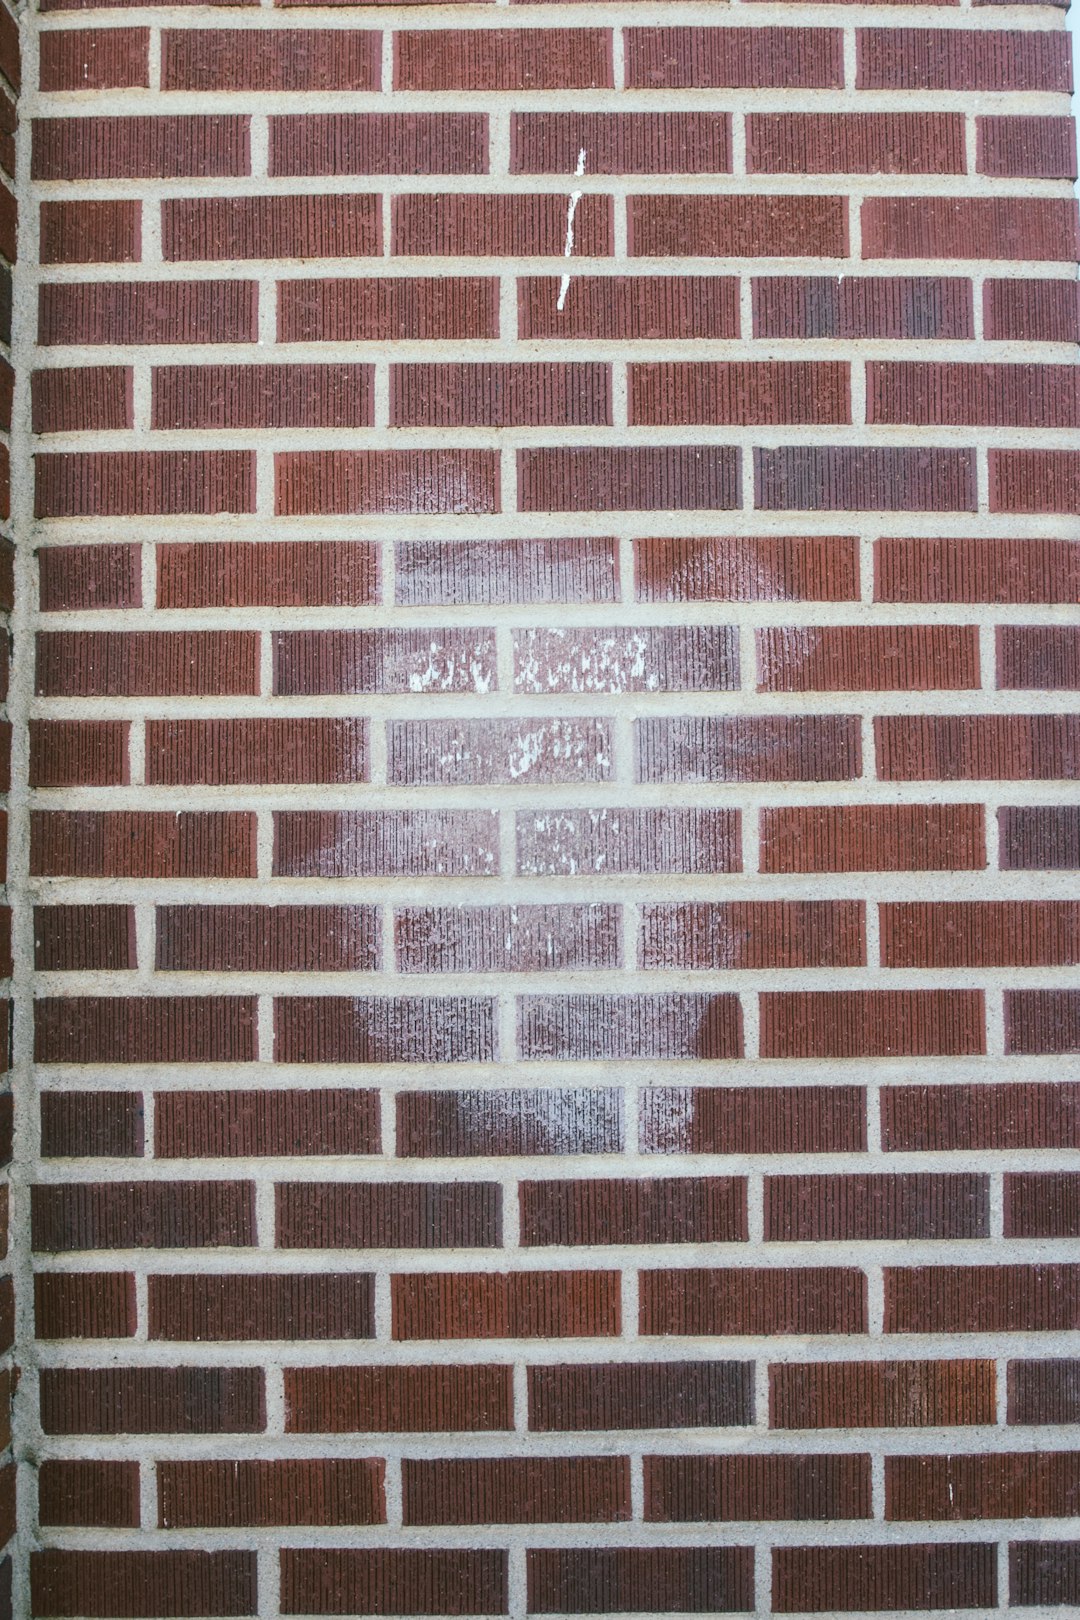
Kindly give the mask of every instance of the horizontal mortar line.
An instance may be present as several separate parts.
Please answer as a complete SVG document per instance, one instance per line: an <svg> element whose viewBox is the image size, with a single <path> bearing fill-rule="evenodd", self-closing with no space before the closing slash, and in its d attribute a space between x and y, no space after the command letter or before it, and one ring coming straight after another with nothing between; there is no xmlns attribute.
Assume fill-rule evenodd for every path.
<svg viewBox="0 0 1080 1620"><path fill-rule="evenodd" d="M301 27L343 27L361 22L365 28L394 26L415 30L460 25L515 26L519 12L498 10L493 15L491 5L473 5L461 0L457 4L441 6L436 17L414 9L385 3L346 17L332 5L306 6L300 13L274 8L268 15L273 25ZM997 11L991 19L973 18L965 8L944 12L938 5L896 4L883 17L881 7L868 2L838 17L834 6L809 2L798 13L819 26L912 26L916 23L968 32L1005 25ZM645 14L651 27L656 14L669 26L685 18L688 24L710 23L722 27L729 18L775 25L788 19L777 16L774 7L743 0L727 8L691 3L668 4L655 0ZM174 26L267 26L267 12L229 14L223 19L220 8L209 5L141 5L136 1L125 10L137 14L147 25ZM583 25L614 25L612 5L586 4L565 5L553 0L548 5L538 6L521 18L521 26L528 26L533 17L546 19L553 10L561 21L573 20ZM1043 33L1056 32L1061 25L1054 12L1055 28L1047 28L1045 18L1018 1L1004 12L1008 28ZM75 17L46 13L39 24L43 32L78 26L83 20L82 13ZM96 8L88 5L98 25L122 26L129 18L118 20L114 10ZM631 26L644 15L638 6L614 14L617 26Z"/></svg>
<svg viewBox="0 0 1080 1620"><path fill-rule="evenodd" d="M391 362L393 366L447 364L617 364L764 363L772 361L858 365L860 361L906 365L916 364L1057 367L1073 363L1075 344L991 341L968 339L890 339L749 337L720 339L560 339L510 335L476 340L420 339L394 340ZM80 343L37 345L34 356L37 370L60 369L73 363L147 365L154 371L177 365L189 367L256 367L268 364L297 366L349 362L372 364L386 356L386 340L280 340L273 345L247 343ZM45 448L54 436L51 432L35 435Z"/></svg>

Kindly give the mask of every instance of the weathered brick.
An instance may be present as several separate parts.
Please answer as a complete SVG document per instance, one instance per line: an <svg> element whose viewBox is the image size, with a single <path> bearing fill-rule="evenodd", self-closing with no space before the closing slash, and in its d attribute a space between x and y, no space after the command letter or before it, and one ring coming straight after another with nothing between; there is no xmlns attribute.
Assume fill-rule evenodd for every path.
<svg viewBox="0 0 1080 1620"><path fill-rule="evenodd" d="M802 716L649 718L637 721L637 777L642 782L840 781L859 775L860 745L856 719L845 715Z"/></svg>
<svg viewBox="0 0 1080 1620"><path fill-rule="evenodd" d="M517 813L517 870L535 876L588 872L596 874L662 871L696 873L736 871L741 870L739 812L728 809L631 808L616 810L608 809Z"/></svg>
<svg viewBox="0 0 1080 1620"><path fill-rule="evenodd" d="M520 602L607 602L616 600L619 573L615 540L603 536L559 539L472 541L404 540L395 545L395 594L398 604L411 606L453 604L507 605Z"/></svg>
<svg viewBox="0 0 1080 1620"><path fill-rule="evenodd" d="M395 911L395 944L399 972L491 973L614 968L620 964L619 912L616 906L566 904L549 906L404 908Z"/></svg>
<svg viewBox="0 0 1080 1620"><path fill-rule="evenodd" d="M397 1153L404 1158L602 1154L620 1153L624 1145L621 1093L608 1088L552 1088L540 1090L500 1090L404 1092L397 1096Z"/></svg>
<svg viewBox="0 0 1080 1620"><path fill-rule="evenodd" d="M282 811L274 814L274 875L290 877L348 877L424 875L491 876L499 870L496 811L435 809L410 811Z"/></svg>
<svg viewBox="0 0 1080 1620"><path fill-rule="evenodd" d="M864 965L865 955L863 907L858 902L800 901L752 901L744 902L648 902L641 907L639 962L644 969L706 969L724 971L743 969L845 967Z"/></svg>
<svg viewBox="0 0 1080 1620"><path fill-rule="evenodd" d="M866 1097L858 1086L678 1087L650 1086L642 1090L639 1102L639 1148L643 1154L702 1153L730 1154L860 1152L866 1149Z"/></svg>
<svg viewBox="0 0 1080 1620"><path fill-rule="evenodd" d="M387 774L390 782L401 785L479 785L605 781L612 773L612 741L609 721L599 718L524 717L519 720L392 720L387 724Z"/></svg>
<svg viewBox="0 0 1080 1620"><path fill-rule="evenodd" d="M634 541L635 585L637 600L688 601L853 600L858 592L859 567L856 543L852 537L761 536L744 538L653 538Z"/></svg>
<svg viewBox="0 0 1080 1620"><path fill-rule="evenodd" d="M275 454L275 512L277 516L322 515L369 513L484 514L500 510L499 470L494 451L433 449L429 450L364 450L282 451Z"/></svg>
<svg viewBox="0 0 1080 1620"><path fill-rule="evenodd" d="M494 999L489 997L390 997L295 996L276 998L274 1010L275 1061L290 1063L412 1063L488 1061L497 1057Z"/></svg>
<svg viewBox="0 0 1080 1620"><path fill-rule="evenodd" d="M777 627L756 631L759 691L952 690L977 687L980 683L978 632L977 626L869 626Z"/></svg>
<svg viewBox="0 0 1080 1620"><path fill-rule="evenodd" d="M518 997L518 1045L523 1058L533 1060L674 1059L738 1057L742 1052L742 1014L737 995L674 992L654 994L620 995L586 994Z"/></svg>

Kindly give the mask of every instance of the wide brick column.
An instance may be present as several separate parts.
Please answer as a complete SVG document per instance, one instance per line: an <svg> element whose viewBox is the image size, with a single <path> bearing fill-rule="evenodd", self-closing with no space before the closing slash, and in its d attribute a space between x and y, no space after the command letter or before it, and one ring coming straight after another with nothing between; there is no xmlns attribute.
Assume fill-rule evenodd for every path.
<svg viewBox="0 0 1080 1620"><path fill-rule="evenodd" d="M1080 714L1080 313L1068 40L1053 6L587 0L581 4L41 4L22 19L14 471L13 853L20 1523L14 1566L17 1614L53 1617L907 1613L1080 1612L1080 1172Z"/></svg>

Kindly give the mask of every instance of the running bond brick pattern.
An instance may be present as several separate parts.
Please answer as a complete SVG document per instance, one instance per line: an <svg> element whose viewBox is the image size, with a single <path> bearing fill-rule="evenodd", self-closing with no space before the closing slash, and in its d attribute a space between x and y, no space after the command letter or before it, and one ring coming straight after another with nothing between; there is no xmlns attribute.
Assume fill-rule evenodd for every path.
<svg viewBox="0 0 1080 1620"><path fill-rule="evenodd" d="M1069 57L1061 12L1046 4L720 3L213 4L48 0L24 20L15 520L20 546L15 675L16 1087L19 1091L22 1532L14 1574L18 1613L52 1617L466 1615L1080 1611L1080 1063L1080 628L1080 307ZM0 67L17 89L12 23L0 12ZM0 194L0 254L10 258L12 201Z"/></svg>

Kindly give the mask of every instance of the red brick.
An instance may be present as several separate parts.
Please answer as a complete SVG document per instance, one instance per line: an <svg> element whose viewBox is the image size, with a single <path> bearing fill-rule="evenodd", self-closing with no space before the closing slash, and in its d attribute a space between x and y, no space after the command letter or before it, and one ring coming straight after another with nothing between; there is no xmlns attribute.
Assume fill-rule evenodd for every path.
<svg viewBox="0 0 1080 1620"><path fill-rule="evenodd" d="M1005 1049L1007 1054L1064 1054L1080 1051L1080 990L1006 990L1005 995Z"/></svg>
<svg viewBox="0 0 1080 1620"><path fill-rule="evenodd" d="M995 1365L993 1361L916 1361L781 1363L769 1367L769 1422L772 1429L934 1428L992 1424L995 1420Z"/></svg>
<svg viewBox="0 0 1080 1620"><path fill-rule="evenodd" d="M487 1366L472 1361L467 1364L426 1365L302 1367L284 1370L287 1433L421 1433L506 1431L513 1427L512 1369L509 1365Z"/></svg>
<svg viewBox="0 0 1080 1620"><path fill-rule="evenodd" d="M753 1549L749 1547L633 1547L529 1549L527 1557L528 1613L625 1613L636 1607L648 1612L751 1612L753 1605Z"/></svg>
<svg viewBox="0 0 1080 1620"><path fill-rule="evenodd" d="M145 28L121 28L41 31L39 42L39 89L44 92L101 90L117 87L149 87L149 30Z"/></svg>
<svg viewBox="0 0 1080 1620"><path fill-rule="evenodd" d="M275 813L273 871L276 876L354 877L423 875L490 876L499 871L498 812L477 810L376 811L283 811Z"/></svg>
<svg viewBox="0 0 1080 1620"><path fill-rule="evenodd" d="M402 1092L397 1095L397 1154L401 1158L521 1156L564 1156L578 1154L613 1154L624 1148L622 1096L615 1088L559 1088L539 1090L514 1089L461 1091Z"/></svg>
<svg viewBox="0 0 1080 1620"><path fill-rule="evenodd" d="M54 788L87 784L99 786L124 784L129 781L128 758L129 723L119 721L31 721L29 725L29 783L33 787Z"/></svg>
<svg viewBox="0 0 1080 1620"><path fill-rule="evenodd" d="M1070 279L997 279L987 278L983 291L984 331L986 339L1080 343L1080 284Z"/></svg>
<svg viewBox="0 0 1080 1620"><path fill-rule="evenodd" d="M637 721L637 779L642 782L693 782L822 781L848 780L860 774L860 746L857 719L847 715L797 716L767 716L647 718Z"/></svg>
<svg viewBox="0 0 1080 1620"><path fill-rule="evenodd" d="M378 629L372 630L322 630L274 633L273 641L273 691L287 696L367 692L488 691L496 686L494 633L489 630L409 630Z"/></svg>
<svg viewBox="0 0 1080 1620"><path fill-rule="evenodd" d="M1046 116L991 116L977 118L977 172L995 176L1008 177L1077 178L1077 157L1075 124L1071 118Z"/></svg>
<svg viewBox="0 0 1080 1620"><path fill-rule="evenodd" d="M892 1520L949 1521L1018 1518L1054 1518L1075 1516L1080 1501L1080 1453L1053 1452L947 1456L893 1456L886 1459L886 1518Z"/></svg>
<svg viewBox="0 0 1080 1620"><path fill-rule="evenodd" d="M521 1242L524 1246L629 1245L677 1243L747 1242L746 1184L742 1179L721 1177L703 1178L685 1176L639 1180L524 1181L519 1184Z"/></svg>
<svg viewBox="0 0 1080 1620"><path fill-rule="evenodd" d="M660 510L731 510L741 504L740 451L732 447L711 445L633 446L525 449L517 451L518 507L521 512Z"/></svg>
<svg viewBox="0 0 1080 1620"><path fill-rule="evenodd" d="M395 1341L522 1338L610 1337L620 1333L619 1272L590 1270L477 1273L398 1274L391 1278L393 1337Z"/></svg>
<svg viewBox="0 0 1080 1620"><path fill-rule="evenodd" d="M179 878L216 877L253 878L256 874L256 820L251 812L37 811L31 813L31 873L36 876Z"/></svg>
<svg viewBox="0 0 1080 1620"><path fill-rule="evenodd" d="M985 1052L984 992L973 990L842 991L763 992L759 998L762 1057L818 1057L955 1056Z"/></svg>
<svg viewBox="0 0 1080 1620"><path fill-rule="evenodd" d="M817 257L846 257L848 251L847 200L839 196L761 194L713 196L679 193L628 197L629 254L633 257L703 256L721 258Z"/></svg>
<svg viewBox="0 0 1080 1620"><path fill-rule="evenodd" d="M882 966L925 968L1070 965L1080 962L1080 906L1073 901L1013 901L917 902L880 905Z"/></svg>
<svg viewBox="0 0 1080 1620"><path fill-rule="evenodd" d="M49 1273L37 1272L34 1278L34 1329L37 1340L88 1339L132 1337L136 1330L135 1278L131 1273L111 1272Z"/></svg>
<svg viewBox="0 0 1080 1620"><path fill-rule="evenodd" d="M653 1456L644 1458L645 1522L701 1522L870 1519L871 1515L870 1458L862 1455L769 1456L755 1454L724 1456Z"/></svg>
<svg viewBox="0 0 1080 1620"><path fill-rule="evenodd" d="M76 1527L140 1528L139 1465L137 1461L50 1459L42 1462L38 1472L39 1517L42 1524Z"/></svg>
<svg viewBox="0 0 1080 1620"><path fill-rule="evenodd" d="M395 196L393 204L392 252L397 255L438 256L454 259L470 257L564 256L567 206L564 193L512 194L451 193L442 195L416 192ZM588 192L582 196L575 212L575 253L586 256L609 256L613 251L613 206L611 197Z"/></svg>
<svg viewBox="0 0 1080 1620"><path fill-rule="evenodd" d="M148 1280L149 1339L179 1342L217 1342L237 1340L284 1340L295 1342L330 1339L362 1340L374 1337L374 1283L371 1275L360 1273L337 1274L325 1273L257 1275L217 1274L152 1276Z"/></svg>
<svg viewBox="0 0 1080 1620"><path fill-rule="evenodd" d="M78 118L38 118L33 120L32 177L39 180L166 178L236 176L250 173L249 118L226 114L166 116L156 109L154 116L130 117L104 116L98 113Z"/></svg>
<svg viewBox="0 0 1080 1620"><path fill-rule="evenodd" d="M468 785L606 781L612 772L612 741L609 721L597 718L539 718L475 720L391 721L387 723L387 777L395 785Z"/></svg>
<svg viewBox="0 0 1080 1620"><path fill-rule="evenodd" d="M162 249L165 260L214 260L372 257L381 251L381 198L376 194L336 194L320 196L304 193L292 195L168 198L162 204Z"/></svg>
<svg viewBox="0 0 1080 1620"><path fill-rule="evenodd" d="M1080 631L1072 626L1009 626L996 627L997 681L998 688L1049 690L1066 690L1080 688Z"/></svg>
<svg viewBox="0 0 1080 1620"><path fill-rule="evenodd" d="M655 902L642 905L639 963L645 970L729 970L860 966L865 963L863 906L855 901L748 901L740 902Z"/></svg>
<svg viewBox="0 0 1080 1620"><path fill-rule="evenodd" d="M743 1047L741 1010L737 995L674 992L654 994L620 995L587 994L519 996L518 1001L518 1039L521 1057L526 1060L587 1061L615 1059L716 1059L742 1056Z"/></svg>
<svg viewBox="0 0 1080 1620"><path fill-rule="evenodd" d="M36 455L35 517L45 518L174 515L254 512L255 453L244 450L214 451L126 451Z"/></svg>
<svg viewBox="0 0 1080 1620"><path fill-rule="evenodd" d="M279 29L263 27L259 29L164 29L161 44L161 87L163 91L213 91L274 93L304 91L371 91L380 89L380 36L378 32L347 29Z"/></svg>
<svg viewBox="0 0 1080 1620"><path fill-rule="evenodd" d="M1007 1420L1010 1425L1072 1425L1080 1421L1080 1361L1062 1358L1050 1360L1011 1360L1008 1365L1008 1411Z"/></svg>
<svg viewBox="0 0 1080 1620"><path fill-rule="evenodd" d="M765 1178L765 1240L779 1242L933 1240L989 1237L989 1177L970 1174L937 1175L909 1173L808 1176L770 1176Z"/></svg>
<svg viewBox="0 0 1080 1620"><path fill-rule="evenodd" d="M518 811L516 822L517 869L520 873L535 876L653 872L715 873L741 871L740 813L734 809L640 807L617 809L605 808L546 812Z"/></svg>
<svg viewBox="0 0 1080 1620"><path fill-rule="evenodd" d="M159 1461L156 1468L160 1526L164 1529L214 1527L384 1524L383 1463L378 1459L354 1458L309 1460Z"/></svg>
<svg viewBox="0 0 1080 1620"><path fill-rule="evenodd" d="M163 1091L155 1094L155 1156L163 1159L283 1156L354 1156L378 1153L380 1136L377 1093L369 1090L319 1088L301 1091Z"/></svg>
<svg viewBox="0 0 1080 1620"><path fill-rule="evenodd" d="M527 1369L530 1431L539 1432L578 1432L588 1430L618 1430L712 1428L748 1425L753 1419L753 1363L733 1361L669 1361L532 1366Z"/></svg>
<svg viewBox="0 0 1080 1620"><path fill-rule="evenodd" d="M793 445L770 449L754 449L755 506L760 510L974 511L976 507L975 452L969 449L847 446L825 447Z"/></svg>
<svg viewBox="0 0 1080 1620"><path fill-rule="evenodd" d="M1080 1267L1067 1265L1013 1265L973 1267L947 1266L885 1270L885 1333L983 1333L1075 1330L1080 1323Z"/></svg>
<svg viewBox="0 0 1080 1620"><path fill-rule="evenodd" d="M100 200L81 199L76 201L43 202L40 207L39 260L42 264L137 262L141 258L142 206L139 201L118 199Z"/></svg>
<svg viewBox="0 0 1080 1620"><path fill-rule="evenodd" d="M395 514L485 514L500 511L499 465L496 452L482 449L441 449L287 451L275 453L275 514L282 516L376 513Z"/></svg>
<svg viewBox="0 0 1080 1620"><path fill-rule="evenodd" d="M882 1141L885 1151L1003 1151L1080 1147L1080 1087L1070 1082L1031 1082L1023 1084L1001 1083L887 1087L881 1093Z"/></svg>
<svg viewBox="0 0 1080 1620"><path fill-rule="evenodd" d="M142 1095L136 1091L44 1091L40 1097L40 1149L42 1157L142 1157L144 1145Z"/></svg>
<svg viewBox="0 0 1080 1620"><path fill-rule="evenodd" d="M1004 1232L1007 1237L1034 1238L1080 1237L1080 1177L1074 1172L1063 1171L1047 1173L1006 1173L1004 1177Z"/></svg>
<svg viewBox="0 0 1080 1620"><path fill-rule="evenodd" d="M883 537L875 542L875 600L887 602L1073 603L1080 595L1080 545L1071 540L1031 537L1022 539L996 538L960 538L936 539Z"/></svg>
<svg viewBox="0 0 1080 1620"><path fill-rule="evenodd" d="M338 1549L284 1547L281 1551L281 1606L286 1614L346 1615L365 1614L505 1614L507 1599L507 1552L500 1550L400 1548Z"/></svg>
<svg viewBox="0 0 1080 1620"><path fill-rule="evenodd" d="M118 366L81 366L72 368L52 368L32 372L32 426L35 433L98 431L129 428L133 425L131 368ZM131 548L97 546L91 552L104 561L132 557ZM48 567L48 560L61 561L66 559L55 551L40 554L39 567ZM72 605L87 606L129 605L123 601L112 603L87 601ZM65 548L67 561L81 556L81 548Z"/></svg>
<svg viewBox="0 0 1080 1620"><path fill-rule="evenodd" d="M773 1549L772 1604L774 1613L843 1613L868 1610L928 1610L997 1607L996 1550L996 1543L914 1543L875 1545L862 1544L845 1546L781 1547Z"/></svg>
<svg viewBox="0 0 1080 1620"><path fill-rule="evenodd" d="M1074 262L1078 254L1076 203L1063 198L985 197L886 197L868 198L861 207L863 258L937 258L949 260L1042 260Z"/></svg>
<svg viewBox="0 0 1080 1620"><path fill-rule="evenodd" d="M369 906L254 906L175 905L156 908L156 970L161 971L266 972L329 972L372 971L378 964L377 909Z"/></svg>
<svg viewBox="0 0 1080 1620"><path fill-rule="evenodd" d="M747 1267L739 1269L648 1270L640 1272L640 1333L649 1336L709 1335L750 1336L857 1333L866 1331L866 1278L857 1269L816 1267L785 1270Z"/></svg>
<svg viewBox="0 0 1080 1620"><path fill-rule="evenodd" d="M3 13L3 22L0 26L0 68L13 88L18 89L21 83L21 44L19 28L12 11L5 6Z"/></svg>
<svg viewBox="0 0 1080 1620"><path fill-rule="evenodd" d="M368 1183L362 1184L295 1182L276 1185L276 1246L281 1249L464 1249L501 1246L501 1190L495 1183Z"/></svg>
<svg viewBox="0 0 1080 1620"><path fill-rule="evenodd" d="M815 691L964 689L980 685L979 648L977 626L924 626L778 627L756 631L759 691Z"/></svg>
<svg viewBox="0 0 1080 1620"><path fill-rule="evenodd" d="M518 335L522 338L666 339L679 340L737 337L740 323L737 279L725 276L599 276L573 275L559 310L562 283L559 277L523 277L518 280Z"/></svg>
<svg viewBox="0 0 1080 1620"><path fill-rule="evenodd" d="M964 123L960 113L750 113L746 118L747 170L751 173L919 173L940 174L965 172Z"/></svg>
<svg viewBox="0 0 1080 1620"><path fill-rule="evenodd" d="M168 610L210 607L252 607L367 606L378 600L378 560L376 546L366 541L234 541L161 544L156 550L157 606ZM52 551L41 553L42 560L57 555Z"/></svg>
<svg viewBox="0 0 1080 1620"><path fill-rule="evenodd" d="M1071 86L1070 58L1066 36L1060 30L991 30L984 28L940 29L890 27L863 29L858 32L858 89L876 90L1044 91L1069 93Z"/></svg>
<svg viewBox="0 0 1080 1620"><path fill-rule="evenodd" d="M1075 1606L1080 1603L1080 1542L1023 1540L1009 1543L1009 1602L1016 1606Z"/></svg>
<svg viewBox="0 0 1080 1620"><path fill-rule="evenodd" d="M990 482L990 512L1080 513L1080 453L1066 450L989 450L988 455Z"/></svg>
<svg viewBox="0 0 1080 1620"><path fill-rule="evenodd" d="M602 28L511 28L399 31L394 34L394 90L432 92L434 91L565 90L614 87L611 32Z"/></svg>
<svg viewBox="0 0 1080 1620"><path fill-rule="evenodd" d="M178 366L154 368L151 427L158 429L354 428L373 425L373 367L365 365L330 364L293 366Z"/></svg>
<svg viewBox="0 0 1080 1620"><path fill-rule="evenodd" d="M36 968L41 971L86 971L134 968L136 964L134 908L122 905L47 905L34 907L33 919Z"/></svg>
<svg viewBox="0 0 1080 1620"><path fill-rule="evenodd" d="M246 996L224 997L46 997L35 1002L35 1058L40 1063L166 1063L252 1061L255 1056L255 997Z"/></svg>
<svg viewBox="0 0 1080 1620"><path fill-rule="evenodd" d="M390 425L401 427L431 426L474 427L611 425L611 367L595 362L562 364L541 362L529 364L466 363L393 365L390 377Z"/></svg>
<svg viewBox="0 0 1080 1620"><path fill-rule="evenodd" d="M49 1549L31 1554L31 1601L35 1615L59 1617L118 1617L127 1620L152 1612L178 1616L248 1616L256 1614L257 1592L256 1553L245 1551L200 1551L190 1550L98 1551Z"/></svg>
<svg viewBox="0 0 1080 1620"><path fill-rule="evenodd" d="M611 602L617 598L619 571L616 540L602 536L558 539L473 541L407 540L395 544L395 600L403 605L472 604L486 605L541 602Z"/></svg>
<svg viewBox="0 0 1080 1620"><path fill-rule="evenodd" d="M403 1521L406 1525L461 1525L617 1522L631 1518L629 1458L597 1457L476 1458L402 1461Z"/></svg>
<svg viewBox="0 0 1080 1620"><path fill-rule="evenodd" d="M671 173L721 173L730 171L730 114L721 112L601 113L515 112L511 122L511 173L573 175L583 149L587 154L585 172L592 174Z"/></svg>
<svg viewBox="0 0 1080 1620"><path fill-rule="evenodd" d="M628 418L631 425L717 424L721 425L843 423L850 421L848 365L842 362L765 361L761 362L696 362L631 363L628 369Z"/></svg>
<svg viewBox="0 0 1080 1620"><path fill-rule="evenodd" d="M1068 714L1001 714L921 716L904 715L877 717L874 722L878 775L883 781L976 780L1038 780L1069 779L1080 773L1080 717Z"/></svg>
<svg viewBox="0 0 1080 1620"><path fill-rule="evenodd" d="M639 1102L639 1141L642 1154L704 1153L727 1154L858 1152L866 1150L866 1100L864 1090L858 1086L677 1087L650 1086L642 1090Z"/></svg>
<svg viewBox="0 0 1080 1620"><path fill-rule="evenodd" d="M838 29L725 27L711 28L700 26L633 28L626 30L627 85L631 88L655 89L720 88L778 88L791 89L838 88L843 85L842 35Z"/></svg>
<svg viewBox="0 0 1080 1620"><path fill-rule="evenodd" d="M514 632L514 690L539 695L556 692L711 691L737 689L740 683L737 628L730 626L603 627L575 630L527 630Z"/></svg>
<svg viewBox="0 0 1080 1620"><path fill-rule="evenodd" d="M41 1375L41 1424L46 1434L259 1433L265 1428L263 1374L260 1368L144 1367L94 1369L43 1369Z"/></svg>
<svg viewBox="0 0 1080 1620"><path fill-rule="evenodd" d="M1080 867L1080 810L1075 806L1002 807L998 813L1001 868L1007 870L1072 869Z"/></svg>
<svg viewBox="0 0 1080 1620"><path fill-rule="evenodd" d="M392 997L294 996L274 1000L275 1061L281 1063L330 1063L335 1064L484 1062L498 1058L494 998L484 997Z"/></svg>
<svg viewBox="0 0 1080 1620"><path fill-rule="evenodd" d="M258 284L252 281L204 281L75 283L42 286L39 291L38 341L43 345L70 344L116 346L132 344L239 343L254 342L257 336Z"/></svg>
<svg viewBox="0 0 1080 1620"><path fill-rule="evenodd" d="M74 1183L35 1186L31 1192L33 1248L38 1252L51 1252L130 1248L246 1247L255 1243L254 1184L240 1181L169 1181Z"/></svg>
<svg viewBox="0 0 1080 1620"><path fill-rule="evenodd" d="M146 725L146 774L149 783L175 784L198 783L215 785L278 782L320 782L353 783L367 779L367 723L364 719L315 717L311 718L261 718L230 720L149 720Z"/></svg>
<svg viewBox="0 0 1080 1620"><path fill-rule="evenodd" d="M902 340L965 338L973 335L971 282L955 277L882 277L845 275L841 277L769 277L753 279L753 335L761 338L875 338Z"/></svg>
<svg viewBox="0 0 1080 1620"><path fill-rule="evenodd" d="M419 174L483 174L488 172L488 116L481 113L337 113L270 116L270 175ZM327 38L340 38L336 31Z"/></svg>
<svg viewBox="0 0 1080 1620"><path fill-rule="evenodd" d="M636 598L645 601L776 600L854 600L858 593L859 565L856 542L850 537L763 537L674 539L662 537L634 541Z"/></svg>
<svg viewBox="0 0 1080 1620"><path fill-rule="evenodd" d="M177 696L254 694L258 691L258 634L251 632L191 631L168 632L56 631L38 633L36 691L41 696Z"/></svg>
<svg viewBox="0 0 1080 1620"><path fill-rule="evenodd" d="M398 972L503 973L615 968L621 965L618 907L608 905L553 905L539 906L460 907L409 907L395 910L395 940Z"/></svg>
<svg viewBox="0 0 1080 1620"><path fill-rule="evenodd" d="M1080 425L1080 391L1074 367L1049 365L916 362L867 362L867 421L873 423L905 423L952 426L967 425L1070 428Z"/></svg>
<svg viewBox="0 0 1080 1620"><path fill-rule="evenodd" d="M396 339L458 339L498 337L499 331L497 281L493 278L444 277L290 279L278 283L278 342L331 341L390 341Z"/></svg>

